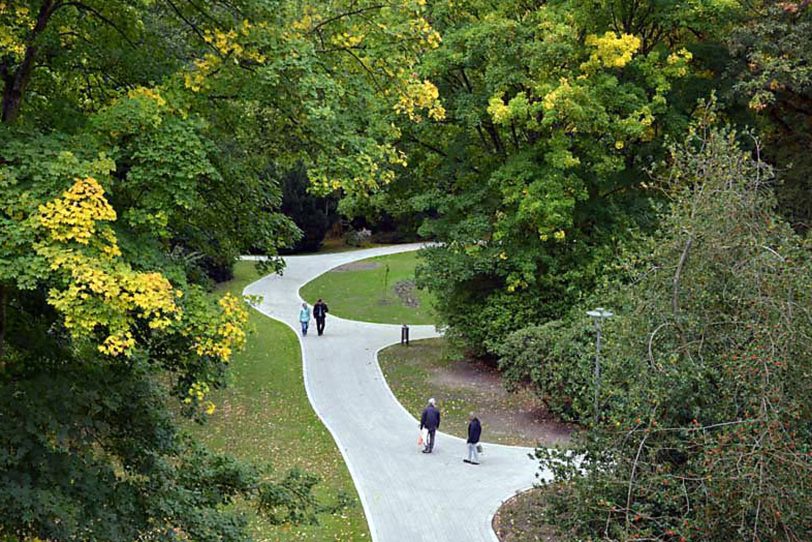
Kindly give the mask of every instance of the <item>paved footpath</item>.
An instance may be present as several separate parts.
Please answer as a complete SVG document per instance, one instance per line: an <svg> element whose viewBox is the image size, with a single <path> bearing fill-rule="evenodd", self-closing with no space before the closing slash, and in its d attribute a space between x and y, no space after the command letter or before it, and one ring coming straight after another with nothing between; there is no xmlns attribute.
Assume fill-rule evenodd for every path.
<svg viewBox="0 0 812 542"><path fill-rule="evenodd" d="M312 334L302 338L297 320L301 299L298 292L303 285L336 266L369 257L415 250L421 245L400 245L341 253L287 257L283 276L269 275L246 287L244 294L264 296L259 308L263 313L292 327L301 338L305 381L308 395L316 412L331 432L346 461L361 498L374 542L468 542L497 540L490 522L500 503L520 490L530 487L536 479L537 463L527 457L532 449L487 444L487 427L483 428L485 454L479 467L461 462L465 451L464 440L442 433L437 434L438 450L432 454L422 454L417 446L418 423L394 397L385 381L377 362L377 351L400 340L400 326L365 323L328 316L325 334L319 338L312 321ZM410 326L412 340L437 336L433 326ZM443 398L437 397L441 410Z"/></svg>

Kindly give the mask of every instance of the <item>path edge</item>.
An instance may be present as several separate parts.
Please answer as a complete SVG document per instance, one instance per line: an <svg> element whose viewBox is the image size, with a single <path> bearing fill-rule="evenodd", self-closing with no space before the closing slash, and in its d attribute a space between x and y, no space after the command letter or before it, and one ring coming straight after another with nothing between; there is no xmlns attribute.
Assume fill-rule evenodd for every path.
<svg viewBox="0 0 812 542"><path fill-rule="evenodd" d="M250 305L262 315L275 321L280 322L292 330L297 339L300 349L302 360L302 368L303 380L306 394L312 410L315 414L323 426L327 429L336 445L349 472L354 487L359 496L364 514L370 533L370 539L373 541L377 540L377 530L369 508L368 498L365 492L357 482L358 477L356 472L345 451L345 447L340 439L323 417L316 407L312 397L309 378L307 368L307 358L302 338L296 328L288 322L277 318L269 314L262 310L261 306ZM247 285L243 290L243 296L248 288L255 283L267 277L267 274L259 279Z"/></svg>
<svg viewBox="0 0 812 542"><path fill-rule="evenodd" d="M388 392L403 411L417 423L418 421L399 400L390 387L380 365L379 353L383 350L400 343L394 342L377 349L374 354L376 369ZM493 542L501 542L493 526L493 522L496 515L505 502L519 494L535 487L535 482L528 486L517 489L512 495L502 498L495 508L491 511L486 519ZM529 454L533 452L535 448L484 442L490 447L496 447L525 450ZM462 442L466 442L460 437L442 432L440 432L444 437L454 439Z"/></svg>
<svg viewBox="0 0 812 542"><path fill-rule="evenodd" d="M303 341L298 331L293 325L262 310L261 306L251 306L261 314L285 325L296 335L302 357L302 371L306 394L312 409L323 426L327 429L337 446L347 467L360 499L372 541L377 540L378 532L369 507L368 498L363 488L357 483L358 477L345 451L345 446L318 410L313 400L310 387L310 381L307 369L307 357ZM375 368L388 393L404 413L418 423L417 419L406 408L393 392L380 366L379 354L382 350L398 344L397 340L378 348L374 353ZM485 520L493 542L501 542L493 527L493 521L495 516L506 501L518 494L533 488L536 482L515 490L513 494L501 499ZM526 451L529 457L535 449L531 447L484 442L490 447L494 447ZM353 262L380 256L403 253L414 252L427 245L408 250L399 250L375 256L363 256L349 261ZM297 288L296 295L299 301L304 301L300 292L305 285L331 271L335 266L317 275ZM346 319L338 316L333 316L333 318L364 324L390 326L397 327L397 324L385 324ZM439 432L445 438L465 442L462 438L443 432ZM243 290L243 295L254 284L266 278L270 273L247 285ZM426 339L442 337L442 333L437 333L436 337L427 337ZM252 260L261 258L244 258L240 259ZM351 253L357 251L347 251Z"/></svg>

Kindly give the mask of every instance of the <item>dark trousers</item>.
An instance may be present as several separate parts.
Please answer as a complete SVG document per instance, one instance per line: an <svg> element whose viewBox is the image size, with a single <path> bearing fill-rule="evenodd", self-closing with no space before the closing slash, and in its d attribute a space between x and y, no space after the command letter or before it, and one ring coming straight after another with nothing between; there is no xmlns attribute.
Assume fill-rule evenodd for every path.
<svg viewBox="0 0 812 542"><path fill-rule="evenodd" d="M430 452L432 451L434 446L436 429L428 429L428 441L426 447L426 449Z"/></svg>
<svg viewBox="0 0 812 542"><path fill-rule="evenodd" d="M322 335L324 331L325 324L325 320L327 320L323 317L319 318L317 316L316 320L317 328L318 335Z"/></svg>

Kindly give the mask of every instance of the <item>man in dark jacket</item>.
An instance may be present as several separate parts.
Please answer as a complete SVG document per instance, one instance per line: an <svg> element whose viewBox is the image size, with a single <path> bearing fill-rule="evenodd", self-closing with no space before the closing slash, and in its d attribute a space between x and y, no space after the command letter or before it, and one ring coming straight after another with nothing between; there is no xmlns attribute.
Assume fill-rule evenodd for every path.
<svg viewBox="0 0 812 542"><path fill-rule="evenodd" d="M481 426L480 422L473 412L469 414L468 435L467 443L468 449L468 457L462 461L470 464L477 465L479 464L478 453L477 449L481 434Z"/></svg>
<svg viewBox="0 0 812 542"><path fill-rule="evenodd" d="M317 327L317 331L319 336L323 335L325 325L326 315L329 311L327 306L322 299L318 299L317 303L313 307L313 315L316 321Z"/></svg>
<svg viewBox="0 0 812 542"><path fill-rule="evenodd" d="M435 405L435 399L431 398L428 405L421 414L420 429L426 428L428 432L428 438L423 453L432 453L434 445L436 431L440 425L440 412Z"/></svg>

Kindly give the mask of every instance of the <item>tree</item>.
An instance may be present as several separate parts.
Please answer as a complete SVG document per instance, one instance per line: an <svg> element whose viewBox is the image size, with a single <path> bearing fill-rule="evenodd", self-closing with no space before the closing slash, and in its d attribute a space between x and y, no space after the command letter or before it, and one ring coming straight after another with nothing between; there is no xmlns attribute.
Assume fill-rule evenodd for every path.
<svg viewBox="0 0 812 542"><path fill-rule="evenodd" d="M674 146L666 173L671 204L659 232L642 245L637 257L624 262L630 272L627 284L613 284L599 294L610 299L617 316L605 325L606 348L602 350L604 372L599 423L591 428L574 455L537 451L543 465L553 468L565 491L554 499L554 522L583 536L619 540L805 540L812 535L807 513L812 503L812 436L809 425L812 388L806 375L812 369L810 319L812 277L809 247L776 212L776 201L769 187L772 171L760 159L760 144L755 143L754 157L740 146L736 132L712 128L709 112L683 145Z"/></svg>
<svg viewBox="0 0 812 542"><path fill-rule="evenodd" d="M300 166L284 175L283 186L282 212L293 220L302 232L302 238L293 246L292 250L309 252L316 251L320 248L326 234L330 228L338 219L337 208L339 200L335 197L321 197L308 193L308 187L309 183L306 171Z"/></svg>
<svg viewBox="0 0 812 542"><path fill-rule="evenodd" d="M236 256L253 247L273 256L299 233L292 221L279 212L283 194L277 178L266 173L304 161L322 190L362 194L389 182L402 157L392 146L394 117L442 116L432 84L414 77L408 69L422 51L435 46L436 34L422 16L422 1L387 6L350 0L330 3L249 0L202 2L191 0L28 0L0 3L0 84L3 94L0 146L0 409L0 538L66 540L239 540L247 538L244 518L229 506L236 500L252 502L274 522L316 521L320 512L335 510L313 497L314 477L297 471L278 477L205 450L185 437L168 411L168 398L176 399L183 413L202 422L215 409L208 392L226 384L229 359L245 340L246 306L232 295L216 299L205 290L210 276L225 277Z"/></svg>
<svg viewBox="0 0 812 542"><path fill-rule="evenodd" d="M694 3L563 1L530 6L525 2L437 2L433 4L433 25L443 34L443 45L424 59L421 73L437 83L448 117L443 121L404 126L402 139L412 166L402 179L410 187L412 210L430 215L420 232L441 242L439 246L423 252L427 263L420 268L421 283L438 294L438 312L452 335L460 337L477 354L491 354L519 322L539 323L560 317L594 282L629 231L651 228L654 218L650 201L657 196L643 169L652 157L660 155L664 135L684 129L694 103L682 95L697 91L688 81L700 81L704 51L696 59L691 51L701 34L712 34L728 3L712 1ZM686 21L697 22L696 34L686 30ZM675 98L675 85L687 90Z"/></svg>
<svg viewBox="0 0 812 542"><path fill-rule="evenodd" d="M752 110L758 114L768 151L768 158L781 172L782 183L775 189L781 208L796 230L802 233L807 232L812 222L812 186L810 180L812 170L808 150L812 144L812 40L812 7L808 1L796 2L770 3L757 2L753 6L749 20L734 31L729 38L731 50L737 62L730 68L737 76L736 90L739 96L746 97Z"/></svg>

